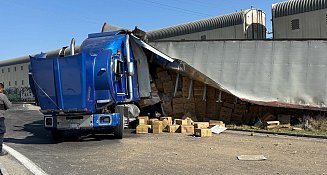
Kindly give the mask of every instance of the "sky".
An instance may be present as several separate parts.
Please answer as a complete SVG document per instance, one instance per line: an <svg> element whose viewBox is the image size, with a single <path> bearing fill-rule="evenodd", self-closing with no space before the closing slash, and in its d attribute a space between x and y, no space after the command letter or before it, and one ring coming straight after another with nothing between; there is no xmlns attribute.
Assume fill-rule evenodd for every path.
<svg viewBox="0 0 327 175"><path fill-rule="evenodd" d="M271 31L271 5L285 0L120 0L118 1L108 0L27 0L0 0L0 60L3 60L43 52L60 48L69 45L71 38L75 38L77 45L80 45L89 33L99 33L104 22L130 29L134 29L135 26L145 31L152 30L202 19L231 13L252 7L258 9L263 10L267 16L267 25L268 31Z"/></svg>

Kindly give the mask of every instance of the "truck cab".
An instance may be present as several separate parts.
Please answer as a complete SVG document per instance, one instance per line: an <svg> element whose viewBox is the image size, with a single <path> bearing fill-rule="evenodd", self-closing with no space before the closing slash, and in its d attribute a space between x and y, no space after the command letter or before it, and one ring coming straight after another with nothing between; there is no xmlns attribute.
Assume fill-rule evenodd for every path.
<svg viewBox="0 0 327 175"><path fill-rule="evenodd" d="M70 54L64 55L65 51L60 51L57 56L47 56L47 54L40 54L30 58L31 62L29 75L31 87L44 115L44 127L52 132L55 139L62 138L65 131L75 129L84 129L95 130L100 129L113 130L115 138L121 139L123 135L124 121L122 111L123 106L127 104L136 104L140 99L138 87L137 69L133 53L129 43L129 34L125 31L120 31L89 34L87 39L83 42L79 49L79 52L75 52L72 44L70 48Z"/></svg>

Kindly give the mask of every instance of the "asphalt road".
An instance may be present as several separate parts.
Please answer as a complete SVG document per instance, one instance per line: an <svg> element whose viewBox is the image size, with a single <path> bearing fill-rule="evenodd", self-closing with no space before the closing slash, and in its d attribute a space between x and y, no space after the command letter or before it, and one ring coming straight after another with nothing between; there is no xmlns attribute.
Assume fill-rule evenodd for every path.
<svg viewBox="0 0 327 175"><path fill-rule="evenodd" d="M87 135L84 133L70 133L64 142L58 143L54 142L51 138L50 133L43 129L42 124L42 114L37 111L25 110L20 106L16 106L16 110L8 111L6 120L7 132L5 141L7 145L15 149L33 161L49 174L171 174L327 174L327 141L320 139L310 139L279 136L274 136L260 135L250 136L248 133L230 132L223 133L210 138L198 138L181 134L170 134L166 133L157 135L153 134L139 135L134 134L129 130L125 130L125 138L122 140L115 140L109 135ZM236 157L243 154L262 154L268 158L266 161L239 161Z"/></svg>

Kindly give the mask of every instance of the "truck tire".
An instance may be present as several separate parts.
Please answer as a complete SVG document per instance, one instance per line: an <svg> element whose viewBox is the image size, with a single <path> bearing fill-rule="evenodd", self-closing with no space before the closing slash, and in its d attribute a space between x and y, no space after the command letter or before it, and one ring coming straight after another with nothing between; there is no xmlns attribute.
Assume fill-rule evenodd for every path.
<svg viewBox="0 0 327 175"><path fill-rule="evenodd" d="M51 132L52 136L55 141L62 141L64 137L65 131L63 130L52 130Z"/></svg>
<svg viewBox="0 0 327 175"><path fill-rule="evenodd" d="M121 139L123 138L124 124L123 116L121 116L120 119L120 125L116 126L114 130L114 138L117 139Z"/></svg>

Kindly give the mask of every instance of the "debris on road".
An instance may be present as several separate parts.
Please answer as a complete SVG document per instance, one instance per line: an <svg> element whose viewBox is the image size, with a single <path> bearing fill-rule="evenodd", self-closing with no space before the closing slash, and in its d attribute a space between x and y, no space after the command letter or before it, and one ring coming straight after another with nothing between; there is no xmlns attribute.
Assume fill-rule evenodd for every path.
<svg viewBox="0 0 327 175"><path fill-rule="evenodd" d="M262 161L267 159L265 156L261 155L240 155L242 156L238 156L237 159L243 161Z"/></svg>
<svg viewBox="0 0 327 175"><path fill-rule="evenodd" d="M213 120L208 121L210 122L194 122L191 118L187 117L183 119L174 119L174 123L172 117L160 117L160 120L156 118L151 119L150 120L148 116L142 116L138 117L138 125L136 128L136 134L145 134L151 132L155 134L159 134L163 132L174 133L181 133L194 135L200 137L208 137L212 136L212 133L218 134L226 130L225 123L221 121Z"/></svg>
<svg viewBox="0 0 327 175"><path fill-rule="evenodd" d="M211 131L212 133L219 134L227 129L226 127L222 127L222 126L217 125L213 127L212 126Z"/></svg>

